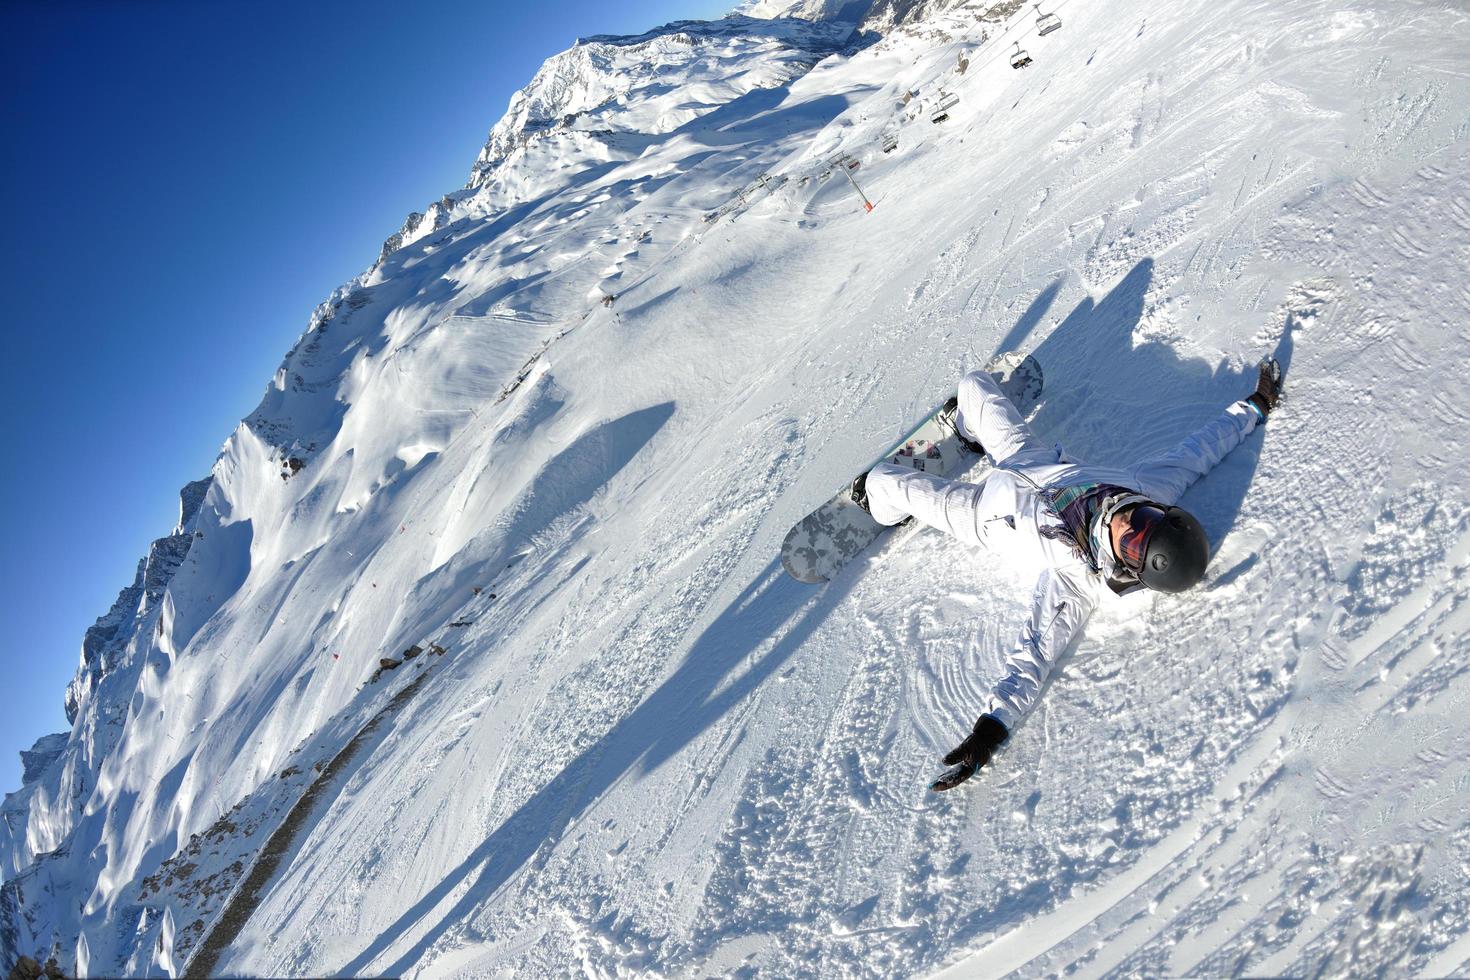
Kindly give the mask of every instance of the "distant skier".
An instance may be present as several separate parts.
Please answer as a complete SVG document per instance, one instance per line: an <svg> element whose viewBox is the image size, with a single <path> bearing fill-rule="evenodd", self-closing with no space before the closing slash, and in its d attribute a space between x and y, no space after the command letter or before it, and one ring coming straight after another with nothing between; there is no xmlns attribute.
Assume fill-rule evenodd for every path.
<svg viewBox="0 0 1470 980"><path fill-rule="evenodd" d="M1202 579L1210 552L1201 523L1175 504L1189 486L1213 467L1268 417L1280 397L1281 368L1273 358L1261 363L1256 390L1167 453L1121 469L1076 463L1061 450L1040 441L986 371L967 374L949 410L958 435L992 457L994 467L981 484L967 484L928 474L904 457L880 463L853 483L852 498L882 524L895 525L912 517L969 544L980 545L1038 575L1030 619L970 736L942 759L950 768L930 788L948 791L973 776L1033 705L1057 658L1078 633L1095 606L1108 591L1120 595L1145 587L1170 594L1188 590Z"/></svg>

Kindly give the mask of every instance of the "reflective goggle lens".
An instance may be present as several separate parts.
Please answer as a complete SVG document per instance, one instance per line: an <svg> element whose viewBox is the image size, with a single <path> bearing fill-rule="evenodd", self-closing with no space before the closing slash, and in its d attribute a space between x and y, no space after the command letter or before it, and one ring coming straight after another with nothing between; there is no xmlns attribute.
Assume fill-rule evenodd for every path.
<svg viewBox="0 0 1470 980"><path fill-rule="evenodd" d="M1132 570L1136 573L1142 570L1149 537L1154 529L1165 517L1164 511L1156 506L1148 505L1138 505L1121 516L1127 521L1128 526L1119 537L1119 558Z"/></svg>

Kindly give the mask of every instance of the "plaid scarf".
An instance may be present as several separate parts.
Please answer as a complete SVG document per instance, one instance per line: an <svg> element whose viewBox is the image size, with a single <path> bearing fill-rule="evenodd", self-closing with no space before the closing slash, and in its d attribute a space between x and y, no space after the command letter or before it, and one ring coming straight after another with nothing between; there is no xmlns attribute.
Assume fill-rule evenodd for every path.
<svg viewBox="0 0 1470 980"><path fill-rule="evenodd" d="M1080 556L1095 568L1100 566L1091 538L1090 528L1099 508L1107 498L1122 495L1135 495L1136 491L1120 486L1097 483L1085 483L1044 491L1042 496L1062 521L1062 527L1046 527L1039 530L1042 535L1055 539L1068 541Z"/></svg>

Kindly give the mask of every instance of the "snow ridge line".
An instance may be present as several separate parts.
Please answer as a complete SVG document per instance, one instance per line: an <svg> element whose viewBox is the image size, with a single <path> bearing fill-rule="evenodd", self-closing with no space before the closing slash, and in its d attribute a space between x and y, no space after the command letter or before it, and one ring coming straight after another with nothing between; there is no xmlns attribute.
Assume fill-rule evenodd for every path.
<svg viewBox="0 0 1470 980"><path fill-rule="evenodd" d="M211 929L181 973L183 978L207 978L212 974L221 956L248 924L264 890L288 853L293 851L299 832L311 816L319 799L340 772L350 764L385 719L396 713L413 698L433 671L425 668L416 678L401 690L336 754L302 795L264 845L249 873L219 915Z"/></svg>

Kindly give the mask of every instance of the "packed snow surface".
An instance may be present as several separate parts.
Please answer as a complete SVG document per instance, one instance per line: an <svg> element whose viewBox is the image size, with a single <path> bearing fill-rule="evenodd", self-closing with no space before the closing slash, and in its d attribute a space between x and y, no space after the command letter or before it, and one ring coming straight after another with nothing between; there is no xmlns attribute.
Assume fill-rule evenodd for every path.
<svg viewBox="0 0 1470 980"><path fill-rule="evenodd" d="M88 639L66 742L42 740L1 813L0 953L53 955L79 973L270 975L861 975L1426 973L1470 972L1470 457L1470 14L1457 2L1064 0L1061 30L1038 38L1031 8L956 6L861 39L842 21L731 19L585 43L551 59L496 127L465 188L411 217L370 272L332 294L204 482L186 487L181 518ZM784 533L997 350L1031 351L1047 374L1032 426L1079 458L1112 463L1166 448L1252 389L1255 361L1274 352L1287 368L1287 396L1276 415L1183 499L1210 532L1215 555L1203 586L1181 596L1135 595L1102 606L1029 717L976 780L944 796L925 788L979 711L1026 613L1031 583L931 530L899 530L821 589L785 577L775 556ZM831 14L835 4L762 2L749 13ZM930 119L943 94L959 97L942 123ZM1034 63L1010 68L1017 41Z"/></svg>

